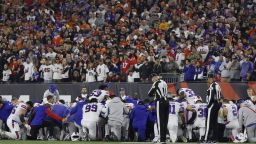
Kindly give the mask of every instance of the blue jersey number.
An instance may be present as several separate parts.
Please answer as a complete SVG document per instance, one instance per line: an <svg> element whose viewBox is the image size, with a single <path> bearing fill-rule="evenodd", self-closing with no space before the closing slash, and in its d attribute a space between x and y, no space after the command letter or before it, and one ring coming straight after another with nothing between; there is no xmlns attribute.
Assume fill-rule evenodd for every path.
<svg viewBox="0 0 256 144"><path fill-rule="evenodd" d="M203 118L201 117L206 117L206 108L199 108L198 111L199 115L198 113L198 117Z"/></svg>
<svg viewBox="0 0 256 144"><path fill-rule="evenodd" d="M173 114L177 113L175 111L175 105L170 105L169 108L169 113Z"/></svg>
<svg viewBox="0 0 256 144"><path fill-rule="evenodd" d="M186 89L187 94L188 92L188 97L190 97L194 96L194 92L191 90L190 89Z"/></svg>
<svg viewBox="0 0 256 144"><path fill-rule="evenodd" d="M237 116L237 108L234 106L232 106L232 112L234 116Z"/></svg>
<svg viewBox="0 0 256 144"><path fill-rule="evenodd" d="M97 105L86 105L85 110L85 112L91 112L89 111L96 112L97 110Z"/></svg>

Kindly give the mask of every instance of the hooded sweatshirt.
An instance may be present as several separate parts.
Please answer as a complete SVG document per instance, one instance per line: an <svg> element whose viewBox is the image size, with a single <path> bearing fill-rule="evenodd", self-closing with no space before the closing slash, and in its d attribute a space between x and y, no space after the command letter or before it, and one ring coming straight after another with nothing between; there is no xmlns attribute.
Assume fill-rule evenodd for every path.
<svg viewBox="0 0 256 144"><path fill-rule="evenodd" d="M242 129L243 124L245 127L249 127L253 125L256 125L256 110L254 104L249 101L250 102L245 102L243 103L241 108L239 110L239 116L238 114L239 121L239 125Z"/></svg>
<svg viewBox="0 0 256 144"><path fill-rule="evenodd" d="M108 104L108 120L111 121L116 121L122 123L124 118L123 114L128 114L129 112L129 110L121 100L119 97L114 97Z"/></svg>

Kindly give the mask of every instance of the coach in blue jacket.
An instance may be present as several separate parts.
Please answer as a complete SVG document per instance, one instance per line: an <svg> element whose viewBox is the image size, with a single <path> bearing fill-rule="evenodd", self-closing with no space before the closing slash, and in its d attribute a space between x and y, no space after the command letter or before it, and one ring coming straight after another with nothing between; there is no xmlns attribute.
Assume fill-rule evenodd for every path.
<svg viewBox="0 0 256 144"><path fill-rule="evenodd" d="M3 123L6 123L6 121L10 114L13 108L13 106L10 102L6 101L0 100L0 129L2 129Z"/></svg>
<svg viewBox="0 0 256 144"><path fill-rule="evenodd" d="M138 141L144 141L145 139L145 133L147 125L147 121L149 117L149 111L147 111L147 108L141 100L134 108L135 109L132 109L130 116L130 118L132 122L132 124L134 131L138 133Z"/></svg>

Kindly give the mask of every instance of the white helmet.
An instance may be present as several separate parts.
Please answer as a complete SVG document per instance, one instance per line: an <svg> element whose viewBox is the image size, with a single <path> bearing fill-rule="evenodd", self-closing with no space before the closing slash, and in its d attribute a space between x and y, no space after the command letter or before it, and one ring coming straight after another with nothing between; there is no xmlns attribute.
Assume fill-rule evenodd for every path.
<svg viewBox="0 0 256 144"><path fill-rule="evenodd" d="M80 139L79 133L75 132L71 135L71 140L74 141L79 141Z"/></svg>
<svg viewBox="0 0 256 144"><path fill-rule="evenodd" d="M246 132L244 133L240 133L236 136L234 141L232 142L238 143L242 143L247 141L247 136Z"/></svg>

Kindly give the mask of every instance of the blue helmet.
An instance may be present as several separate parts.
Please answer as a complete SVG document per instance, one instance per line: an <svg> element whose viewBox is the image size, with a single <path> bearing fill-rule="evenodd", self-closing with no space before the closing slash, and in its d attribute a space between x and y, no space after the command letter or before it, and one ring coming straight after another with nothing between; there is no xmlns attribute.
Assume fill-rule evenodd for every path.
<svg viewBox="0 0 256 144"><path fill-rule="evenodd" d="M50 92L54 93L57 89L56 85L55 84L51 84L49 90Z"/></svg>

